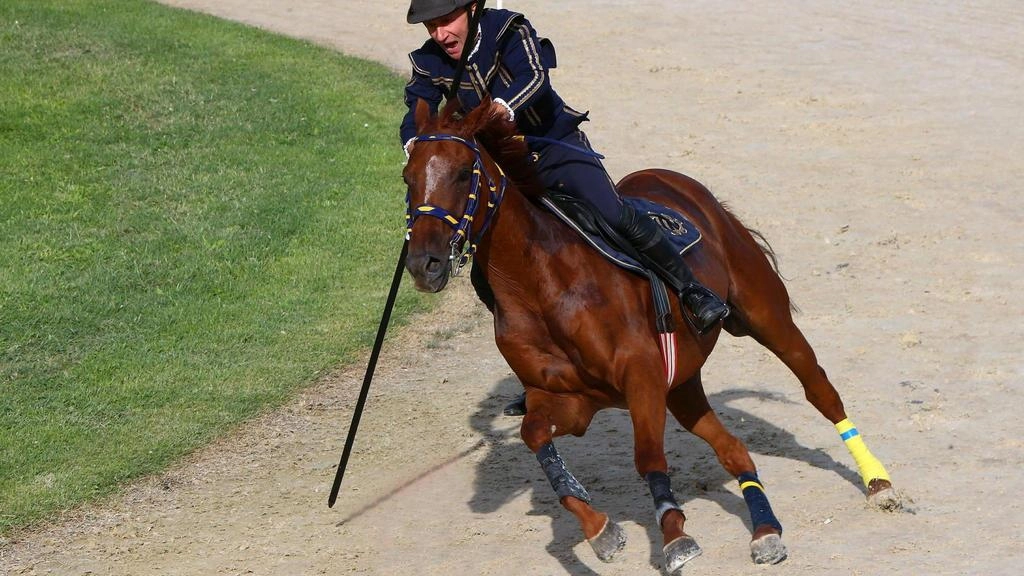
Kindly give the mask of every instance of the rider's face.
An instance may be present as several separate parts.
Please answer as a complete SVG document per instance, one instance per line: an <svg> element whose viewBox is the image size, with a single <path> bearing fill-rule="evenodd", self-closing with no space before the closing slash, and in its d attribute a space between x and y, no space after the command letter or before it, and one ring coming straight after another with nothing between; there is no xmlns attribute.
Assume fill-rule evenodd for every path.
<svg viewBox="0 0 1024 576"><path fill-rule="evenodd" d="M469 10L465 8L460 8L452 12L424 23L429 35L438 45L442 47L450 58L457 60L461 57L468 35L468 20Z"/></svg>

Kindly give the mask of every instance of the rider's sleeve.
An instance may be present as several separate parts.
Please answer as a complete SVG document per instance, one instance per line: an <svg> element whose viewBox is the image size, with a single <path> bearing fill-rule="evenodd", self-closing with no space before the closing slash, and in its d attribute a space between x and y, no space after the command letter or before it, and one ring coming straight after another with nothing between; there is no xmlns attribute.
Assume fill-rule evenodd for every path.
<svg viewBox="0 0 1024 576"><path fill-rule="evenodd" d="M548 69L554 67L554 49L546 39L540 39L534 29L525 18L518 18L503 36L501 48L501 63L505 69L499 73L506 73L512 78L507 88L498 82L498 88L492 90L492 96L503 100L515 112L529 107L550 88Z"/></svg>
<svg viewBox="0 0 1024 576"><path fill-rule="evenodd" d="M412 63L412 76L405 88L405 103L408 109L400 127L400 138L403 145L416 135L416 129L414 116L417 99L424 99L429 105L432 113L436 114L443 96L443 91L440 85L436 83L427 69L417 63L416 53L412 53L409 58Z"/></svg>

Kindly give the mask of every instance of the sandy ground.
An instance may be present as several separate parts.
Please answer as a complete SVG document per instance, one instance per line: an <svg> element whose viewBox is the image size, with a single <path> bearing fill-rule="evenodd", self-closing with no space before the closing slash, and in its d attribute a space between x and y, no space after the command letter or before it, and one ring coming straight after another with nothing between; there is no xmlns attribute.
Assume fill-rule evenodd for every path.
<svg viewBox="0 0 1024 576"><path fill-rule="evenodd" d="M560 51L554 81L570 104L593 113L588 132L616 178L648 165L672 168L699 178L774 243L791 292L803 311L798 318L867 440L917 506L915 513L888 514L867 509L852 462L831 426L804 402L797 382L776 360L750 341L724 337L704 372L708 392L727 425L750 445L785 529L790 558L779 567L754 567L748 558L746 512L735 482L722 471L708 448L675 426L667 432L675 485L704 554L684 569L691 574L1019 574L1024 555L1021 501L1024 453L1015 422L1022 403L1024 204L1018 193L1024 174L1024 6L1015 0L933 1L826 3L811 1L512 1L505 5L525 12ZM621 523L631 541L617 562L602 565L583 542L574 519L559 507L534 459L518 440L518 420L497 415L519 387L493 346L488 318L462 280L449 289L440 311L388 341L340 499L328 510L326 498L362 377L363 365L334 373L283 410L261 419L162 476L139 483L120 497L0 544L0 574L135 575L247 574L608 575L658 573L662 560L647 490L632 468L629 420L623 412L601 413L585 438L560 440L560 450L601 507ZM168 0L176 4L311 40L406 71L405 53L422 42L423 30L404 24L405 2L225 0Z"/></svg>

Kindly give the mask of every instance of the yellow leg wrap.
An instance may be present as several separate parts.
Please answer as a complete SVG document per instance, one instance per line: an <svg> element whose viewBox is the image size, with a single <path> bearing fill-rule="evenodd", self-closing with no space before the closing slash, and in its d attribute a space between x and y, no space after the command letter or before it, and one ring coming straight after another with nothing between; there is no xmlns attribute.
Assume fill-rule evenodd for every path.
<svg viewBox="0 0 1024 576"><path fill-rule="evenodd" d="M872 479L881 479L890 481L890 477L881 462L870 452L856 428L848 418L834 425L852 455L859 469L863 481L866 487Z"/></svg>

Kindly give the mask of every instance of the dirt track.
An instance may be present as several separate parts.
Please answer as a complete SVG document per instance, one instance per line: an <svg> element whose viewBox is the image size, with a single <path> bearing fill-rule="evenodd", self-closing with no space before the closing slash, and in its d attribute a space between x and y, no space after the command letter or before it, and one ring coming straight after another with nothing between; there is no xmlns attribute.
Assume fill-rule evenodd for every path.
<svg viewBox="0 0 1024 576"><path fill-rule="evenodd" d="M616 178L648 165L676 169L702 180L776 247L805 331L870 445L916 504L916 514L888 514L867 510L853 463L831 426L804 401L796 379L755 343L724 337L704 373L708 392L726 424L749 444L782 523L791 557L779 567L754 567L748 559L745 508L735 482L722 471L708 448L674 426L668 433L674 484L704 554L684 569L690 574L1019 574L1024 555L1021 502L1024 443L1018 433L1024 371L1023 233L1024 111L1024 5L1008 0L971 3L867 0L848 7L815 2L510 1L505 6L525 12L560 51L555 81L563 98L595 119L585 128ZM518 440L518 421L496 415L519 387L492 344L488 319L463 280L447 293L442 309L388 345L341 498L333 510L324 504L364 367L335 373L292 404L110 503L69 516L65 521L1 545L0 574L413 574L573 575L658 573L662 559L646 488L632 468L630 425L625 413L600 414L586 438L559 440L560 451L599 505L624 527L631 542L616 563L601 564L582 540L574 519L559 507L534 459ZM404 24L405 2L225 0L169 0L378 60L406 73L405 53L422 41L424 31Z"/></svg>

